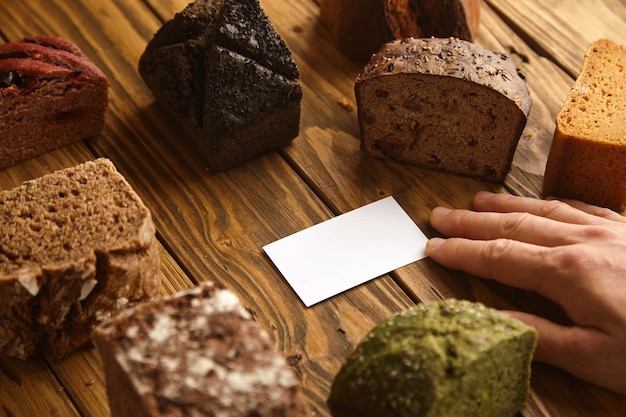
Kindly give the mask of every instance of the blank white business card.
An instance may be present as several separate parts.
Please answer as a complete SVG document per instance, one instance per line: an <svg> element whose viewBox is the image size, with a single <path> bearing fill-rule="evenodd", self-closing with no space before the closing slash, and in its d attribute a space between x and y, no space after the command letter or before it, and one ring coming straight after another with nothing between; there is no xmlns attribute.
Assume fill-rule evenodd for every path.
<svg viewBox="0 0 626 417"><path fill-rule="evenodd" d="M396 269L425 257L425 247L427 238L392 196L387 197L303 230L264 246L264 250L306 306L310 306Z"/></svg>

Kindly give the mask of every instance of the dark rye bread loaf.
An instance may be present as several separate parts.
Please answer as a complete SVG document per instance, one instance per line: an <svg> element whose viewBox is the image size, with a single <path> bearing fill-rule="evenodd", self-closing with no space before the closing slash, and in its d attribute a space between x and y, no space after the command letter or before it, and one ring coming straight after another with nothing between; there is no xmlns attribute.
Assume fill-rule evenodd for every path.
<svg viewBox="0 0 626 417"><path fill-rule="evenodd" d="M618 44L607 39L598 39L589 45L584 58L581 70L564 103L556 119L556 126L544 177L544 195L580 200L584 202L609 208L626 215L626 46Z"/></svg>
<svg viewBox="0 0 626 417"><path fill-rule="evenodd" d="M437 38L419 39L409 38L388 43L372 58L356 79L355 90L363 151L376 158L389 158L405 163L496 182L502 181L509 172L516 147L524 128L531 106L531 98L525 81L512 61L505 55L489 51L470 42L452 38L441 39Z"/></svg>
<svg viewBox="0 0 626 417"><path fill-rule="evenodd" d="M299 134L299 127L302 92L298 69L287 47L256 0L198 0L187 7L159 30L148 44L139 61L139 72L157 100L169 107L185 126L194 145L203 156L211 171L217 172L233 167L267 150L287 144Z"/></svg>
<svg viewBox="0 0 626 417"><path fill-rule="evenodd" d="M331 31L340 51L349 58L366 61L385 43L396 39L437 37L439 38L454 37L473 42L478 32L480 20L480 0L320 0L320 11L322 19Z"/></svg>
<svg viewBox="0 0 626 417"><path fill-rule="evenodd" d="M109 160L98 159L26 182L17 188L0 192L0 311L0 351L11 356L26 358L41 351L48 352L55 358L59 358L88 343L92 328L126 303L153 298L160 288L159 257L154 225L148 210L130 186Z"/></svg>
<svg viewBox="0 0 626 417"><path fill-rule="evenodd" d="M99 134L104 129L105 115L108 103L108 91L109 83L105 75L71 41L51 36L37 36L0 45L0 169L7 167L62 146Z"/></svg>
<svg viewBox="0 0 626 417"><path fill-rule="evenodd" d="M537 330L506 314L477 303L461 300L448 300L419 304L376 326L364 339L346 361L333 382L328 403L334 417L451 417L455 416L512 417L523 408L528 397L531 373L531 362L537 339Z"/></svg>
<svg viewBox="0 0 626 417"><path fill-rule="evenodd" d="M95 329L92 337L102 357L111 412L115 417L162 416L208 416L303 417L308 415L294 372L288 367L285 359L276 351L267 335L251 317L234 293L210 282L206 282L196 287L165 298L135 306L106 321Z"/></svg>

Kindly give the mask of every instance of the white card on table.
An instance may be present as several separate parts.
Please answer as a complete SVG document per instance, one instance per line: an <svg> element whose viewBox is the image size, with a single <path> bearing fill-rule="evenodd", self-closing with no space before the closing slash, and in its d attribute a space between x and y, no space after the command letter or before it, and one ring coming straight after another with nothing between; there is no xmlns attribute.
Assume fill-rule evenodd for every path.
<svg viewBox="0 0 626 417"><path fill-rule="evenodd" d="M393 197L387 197L303 230L264 246L264 250L303 302L308 307L333 296L401 267L425 257L425 246L428 239L400 206Z"/></svg>

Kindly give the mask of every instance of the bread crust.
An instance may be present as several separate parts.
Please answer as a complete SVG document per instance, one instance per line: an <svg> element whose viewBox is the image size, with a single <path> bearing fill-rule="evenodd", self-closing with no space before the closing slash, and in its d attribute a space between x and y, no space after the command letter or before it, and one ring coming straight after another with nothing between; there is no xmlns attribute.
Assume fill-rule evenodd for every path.
<svg viewBox="0 0 626 417"><path fill-rule="evenodd" d="M87 344L93 327L127 304L156 297L160 288L159 256L154 224L149 211L109 160L100 159L38 178L13 189L0 193L0 226L6 233L0 240L0 351L8 355L24 359L40 352L48 352L53 358L58 359ZM19 242L40 242L39 245L24 244ZM124 233L118 232L119 228L127 228ZM113 199L107 198L109 193L115 194Z"/></svg>
<svg viewBox="0 0 626 417"><path fill-rule="evenodd" d="M345 362L333 381L328 402L333 417L388 417L411 416L420 417L471 416L492 417L513 416L524 407L528 397L531 373L531 362L537 339L537 330L501 312L478 303L447 298L449 299L419 304L396 315L374 327L363 339Z"/></svg>

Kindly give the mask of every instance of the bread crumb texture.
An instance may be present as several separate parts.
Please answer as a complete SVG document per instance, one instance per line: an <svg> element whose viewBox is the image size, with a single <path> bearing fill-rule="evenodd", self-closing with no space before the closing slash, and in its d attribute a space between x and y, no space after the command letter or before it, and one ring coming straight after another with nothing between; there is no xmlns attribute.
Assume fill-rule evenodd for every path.
<svg viewBox="0 0 626 417"><path fill-rule="evenodd" d="M250 316L234 293L207 281L197 287L163 299L137 306L100 325L94 333L94 340L104 359L109 399L114 416L149 415L201 415L266 416L305 415L298 383L293 372L274 348L267 335ZM137 401L128 403L128 392L136 396Z"/></svg>
<svg viewBox="0 0 626 417"><path fill-rule="evenodd" d="M430 417L449 416L512 417L524 407L528 395L530 379L530 365L538 334L534 329L507 315L478 303L449 299L444 301L419 304L378 325L364 339L345 363L334 380L328 402L333 416L392 417Z"/></svg>
<svg viewBox="0 0 626 417"><path fill-rule="evenodd" d="M109 316L111 312L133 300L148 298L155 296L160 284L158 274L159 262L155 232L150 213L138 196L109 160L98 159L26 182L15 188L0 193L0 272L0 345L7 354L20 357L30 356L42 346L60 357L87 342L91 328L96 322Z"/></svg>
<svg viewBox="0 0 626 417"><path fill-rule="evenodd" d="M30 268L66 262L70 260L83 258L93 251L109 248L120 249L145 246L148 236L141 236L141 230L149 216L148 211L122 176L116 172L111 163L103 160L97 163L88 163L74 169L68 169L27 182L12 190L1 192L0 197L3 235L0 239L0 271L3 275Z"/></svg>
<svg viewBox="0 0 626 417"><path fill-rule="evenodd" d="M507 55L486 50L469 42L453 38L440 39L436 38L418 39L409 38L385 44L357 77L355 88L361 137L362 150L373 157L394 159L400 162L437 170L498 182L503 180L509 171L517 144L525 126L531 106L531 99L525 80Z"/></svg>
<svg viewBox="0 0 626 417"><path fill-rule="evenodd" d="M554 136L546 167L544 182L544 194L565 198L573 198L592 204L608 207L619 212L626 212L626 81L626 47L605 39L599 39L589 46L584 57L582 68L557 117Z"/></svg>

